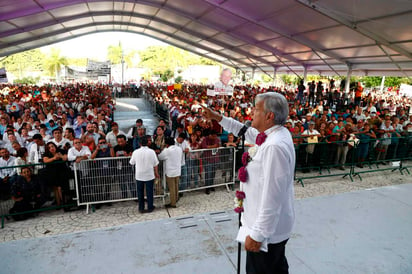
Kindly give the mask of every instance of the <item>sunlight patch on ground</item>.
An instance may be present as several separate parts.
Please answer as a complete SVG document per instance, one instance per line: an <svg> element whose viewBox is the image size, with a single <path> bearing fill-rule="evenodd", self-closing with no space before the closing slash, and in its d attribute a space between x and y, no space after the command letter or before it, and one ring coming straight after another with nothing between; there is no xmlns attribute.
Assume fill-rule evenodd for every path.
<svg viewBox="0 0 412 274"><path fill-rule="evenodd" d="M139 108L137 106L121 102L117 101L116 104L118 106L124 107L130 109L134 110L139 111Z"/></svg>

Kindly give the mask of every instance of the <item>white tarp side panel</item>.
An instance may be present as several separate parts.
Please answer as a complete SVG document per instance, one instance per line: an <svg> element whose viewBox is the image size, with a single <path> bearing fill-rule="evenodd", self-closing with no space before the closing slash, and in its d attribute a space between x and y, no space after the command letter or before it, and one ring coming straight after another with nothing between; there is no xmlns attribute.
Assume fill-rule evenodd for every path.
<svg viewBox="0 0 412 274"><path fill-rule="evenodd" d="M399 95L404 96L408 96L406 97L412 98L412 85L402 84L401 84L399 92Z"/></svg>

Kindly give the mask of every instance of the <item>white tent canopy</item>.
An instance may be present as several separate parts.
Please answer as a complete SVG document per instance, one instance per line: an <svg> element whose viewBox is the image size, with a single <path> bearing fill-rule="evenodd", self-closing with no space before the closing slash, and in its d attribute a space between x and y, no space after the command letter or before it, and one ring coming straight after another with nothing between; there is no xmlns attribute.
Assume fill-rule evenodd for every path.
<svg viewBox="0 0 412 274"><path fill-rule="evenodd" d="M410 0L348 0L344 1L324 0L173 0L118 1L70 0L2 0L0 4L0 57L97 32L118 31L142 34L220 62L243 71L258 71L302 74L307 73L330 75L346 75L349 70L356 75L385 75L412 76L412 4Z"/></svg>

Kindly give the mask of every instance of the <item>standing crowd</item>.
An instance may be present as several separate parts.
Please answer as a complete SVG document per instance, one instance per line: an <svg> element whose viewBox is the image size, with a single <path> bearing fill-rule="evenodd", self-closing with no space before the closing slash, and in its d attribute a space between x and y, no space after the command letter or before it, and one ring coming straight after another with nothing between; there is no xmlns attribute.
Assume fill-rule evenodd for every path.
<svg viewBox="0 0 412 274"><path fill-rule="evenodd" d="M49 202L59 206L70 202L75 195L68 181L73 177L73 165L87 159L130 156L130 164L134 166L137 189L130 192L138 197L140 212L153 212L153 186L160 173L159 161L165 161L165 175L170 194L170 207L176 207L180 191L190 184L197 188L204 181L206 195L214 190L217 169L225 169L221 174L232 180L230 169L222 160L223 153L216 153L217 148L236 148L239 167L242 147L249 144L224 129L215 121L206 120L202 115L202 107L207 106L224 116L232 118L246 125L252 120L254 98L260 93L273 92L283 94L289 103L289 113L285 125L292 136L296 148L305 143L304 157L298 157L297 165L308 171L310 163L317 159L317 151L326 144L329 157L326 161L340 169L344 169L352 140L358 141L357 163L361 168L368 156L370 140L377 140L377 158L383 164L394 155L392 147L399 142L399 138L412 135L411 98L399 96L396 91L382 93L375 90L365 91L360 84L355 85L349 95L339 91L332 81L327 84L320 82L301 83L295 87L278 87L264 88L248 86L235 86L233 96L207 96L207 87L198 85L183 85L181 90L170 90L159 84L141 84L148 99L167 112L167 117L160 120L152 135L148 132L141 119L136 119L136 125L124 133L111 118L114 110L111 87L104 85L77 84L40 86L23 86L1 85L0 132L0 199L5 200L11 198L15 201L11 213L38 208ZM146 210L143 197L146 191L148 205ZM128 198L126 186L122 191ZM201 149L208 149L203 152L196 152Z"/></svg>

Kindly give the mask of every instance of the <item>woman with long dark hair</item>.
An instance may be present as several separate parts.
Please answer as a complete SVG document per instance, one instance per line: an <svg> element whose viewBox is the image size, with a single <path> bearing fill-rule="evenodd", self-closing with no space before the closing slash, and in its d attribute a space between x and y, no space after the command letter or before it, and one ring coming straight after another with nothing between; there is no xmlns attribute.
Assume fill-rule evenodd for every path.
<svg viewBox="0 0 412 274"><path fill-rule="evenodd" d="M56 145L52 141L46 144L45 152L43 157L43 161L46 165L46 172L45 172L47 183L54 188L53 189L57 206L61 205L63 201L63 192L68 191L69 187L66 160L67 162L67 154L62 150L58 149Z"/></svg>

